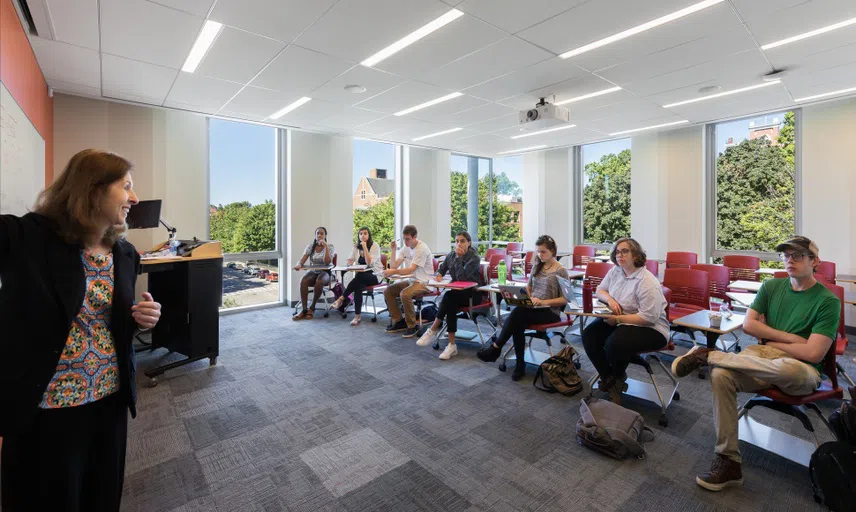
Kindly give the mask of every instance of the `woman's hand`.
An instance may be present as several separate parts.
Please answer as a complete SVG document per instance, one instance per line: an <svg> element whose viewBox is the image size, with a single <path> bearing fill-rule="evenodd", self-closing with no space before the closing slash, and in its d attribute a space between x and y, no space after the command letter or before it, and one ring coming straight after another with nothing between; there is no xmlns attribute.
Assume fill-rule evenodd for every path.
<svg viewBox="0 0 856 512"><path fill-rule="evenodd" d="M533 304L533 305L538 306L544 305L545 301L539 298L533 296L532 298L531 296L531 300Z"/></svg>
<svg viewBox="0 0 856 512"><path fill-rule="evenodd" d="M301 265L297 264L299 265L294 266L293 269L293 270L298 271L301 269Z"/></svg>
<svg viewBox="0 0 856 512"><path fill-rule="evenodd" d="M605 320L608 325L612 326L616 326L617 325L617 321L618 315L612 315L607 317L606 318Z"/></svg>
<svg viewBox="0 0 856 512"><path fill-rule="evenodd" d="M143 292L141 297L145 300L132 306L132 315L139 327L143 329L151 329L157 324L161 314L161 304L154 301L152 295L147 292Z"/></svg>
<svg viewBox="0 0 856 512"><path fill-rule="evenodd" d="M608 306L611 312L615 315L619 315L623 314L623 310L621 306L614 298L610 297L608 301Z"/></svg>
<svg viewBox="0 0 856 512"><path fill-rule="evenodd" d="M439 282L443 281L443 275L439 273L437 273L434 278L435 282Z"/></svg>
<svg viewBox="0 0 856 512"><path fill-rule="evenodd" d="M348 258L347 261L347 265L349 266L353 264L355 260L352 258Z"/></svg>

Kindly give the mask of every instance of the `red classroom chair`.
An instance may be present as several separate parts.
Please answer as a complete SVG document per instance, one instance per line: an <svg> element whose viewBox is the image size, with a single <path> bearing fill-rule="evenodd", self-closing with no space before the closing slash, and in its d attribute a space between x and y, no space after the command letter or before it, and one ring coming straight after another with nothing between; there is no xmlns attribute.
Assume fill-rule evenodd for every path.
<svg viewBox="0 0 856 512"><path fill-rule="evenodd" d="M819 280L823 284L836 295L839 300L841 309L840 312L840 320L839 325L834 343L836 356L841 356L845 354L848 344L848 339L846 335L844 302L845 292L842 286ZM856 384L846 373L842 365L836 361L836 366L838 373L844 377L850 386L856 386Z"/></svg>
<svg viewBox="0 0 856 512"><path fill-rule="evenodd" d="M572 254L572 268L575 270L584 270L582 267L588 263L596 254L596 249L592 246L584 245L574 246Z"/></svg>
<svg viewBox="0 0 856 512"><path fill-rule="evenodd" d="M697 254L692 252L666 252L666 268L689 268L690 265L697 264L698 260Z"/></svg>
<svg viewBox="0 0 856 512"><path fill-rule="evenodd" d="M657 260L647 259L645 265L646 269L648 269L659 281L659 263Z"/></svg>
<svg viewBox="0 0 856 512"><path fill-rule="evenodd" d="M615 265L611 263L603 262L593 262L588 263L585 272L585 278L590 280L594 289L596 289L606 275Z"/></svg>
<svg viewBox="0 0 856 512"><path fill-rule="evenodd" d="M723 262L724 266L729 268L730 280L733 281L741 280L754 281L760 281L760 275L754 271L760 269L760 258L752 256L731 255L723 257Z"/></svg>

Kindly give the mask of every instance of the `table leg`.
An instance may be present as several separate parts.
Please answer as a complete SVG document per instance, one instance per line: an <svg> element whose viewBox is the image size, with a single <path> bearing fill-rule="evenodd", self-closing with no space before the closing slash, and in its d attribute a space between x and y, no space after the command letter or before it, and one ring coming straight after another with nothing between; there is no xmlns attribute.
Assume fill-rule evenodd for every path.
<svg viewBox="0 0 856 512"><path fill-rule="evenodd" d="M707 348L712 349L716 349L716 343L718 340L720 335L717 333L709 331L706 331Z"/></svg>

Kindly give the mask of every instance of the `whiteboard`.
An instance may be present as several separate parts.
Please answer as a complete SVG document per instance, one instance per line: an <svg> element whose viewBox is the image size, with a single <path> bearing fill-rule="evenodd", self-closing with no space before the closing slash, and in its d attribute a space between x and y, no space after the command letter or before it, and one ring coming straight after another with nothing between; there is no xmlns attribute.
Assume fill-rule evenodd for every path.
<svg viewBox="0 0 856 512"><path fill-rule="evenodd" d="M0 81L0 214L9 214L22 215L31 210L44 185L45 161L45 142L6 87Z"/></svg>

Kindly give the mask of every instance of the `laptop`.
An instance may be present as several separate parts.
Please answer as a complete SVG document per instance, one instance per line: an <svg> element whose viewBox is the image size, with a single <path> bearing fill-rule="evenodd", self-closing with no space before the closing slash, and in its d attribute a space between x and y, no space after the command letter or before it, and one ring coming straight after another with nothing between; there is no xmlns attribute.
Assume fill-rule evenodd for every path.
<svg viewBox="0 0 856 512"><path fill-rule="evenodd" d="M564 297L568 301L568 306L572 312L576 310L578 312L584 310L577 296L574 292L574 287L570 280L559 277L557 277L558 282ZM608 307L597 299L593 297L593 313L607 313L610 311Z"/></svg>
<svg viewBox="0 0 856 512"><path fill-rule="evenodd" d="M504 300L510 305L528 307L535 307L526 289L526 285L509 285L507 284L498 286L500 292Z"/></svg>

